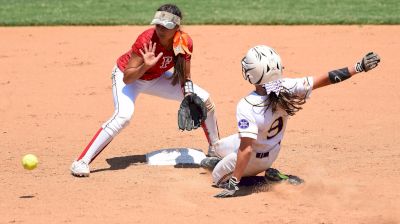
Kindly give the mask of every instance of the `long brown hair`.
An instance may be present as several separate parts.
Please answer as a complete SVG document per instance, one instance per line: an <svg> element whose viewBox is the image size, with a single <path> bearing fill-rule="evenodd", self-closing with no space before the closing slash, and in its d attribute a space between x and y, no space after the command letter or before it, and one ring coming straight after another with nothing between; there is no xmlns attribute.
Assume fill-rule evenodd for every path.
<svg viewBox="0 0 400 224"><path fill-rule="evenodd" d="M174 56L174 70L173 74L171 78L172 79L171 83L174 87L177 83L180 83L182 86L184 82L185 66L185 60L184 55L180 54L176 55L178 56Z"/></svg>
<svg viewBox="0 0 400 224"><path fill-rule="evenodd" d="M266 110L267 110L271 107L272 112L274 113L277 109L278 106L285 110L287 114L291 116L295 115L295 113L302 109L301 105L302 105L306 102L305 97L303 97L293 94L293 92L289 89L285 87L283 87L283 88L277 96L274 92L270 93L267 100L268 102L266 106Z"/></svg>
<svg viewBox="0 0 400 224"><path fill-rule="evenodd" d="M185 60L184 55L179 54L175 56L174 57L174 70L173 75L171 78L171 84L175 86L178 82L182 84L183 84L184 79L185 67ZM165 11L173 14L177 16L182 20L183 18L181 10L175 5L173 4L164 4L157 9L157 11Z"/></svg>

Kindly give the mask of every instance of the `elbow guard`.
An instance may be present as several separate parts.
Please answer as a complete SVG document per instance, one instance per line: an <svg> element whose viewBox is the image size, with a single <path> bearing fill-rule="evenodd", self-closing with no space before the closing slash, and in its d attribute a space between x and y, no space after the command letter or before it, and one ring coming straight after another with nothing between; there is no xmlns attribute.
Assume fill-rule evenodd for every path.
<svg viewBox="0 0 400 224"><path fill-rule="evenodd" d="M348 69L349 68L341 68L343 69L339 69L331 71L328 74L329 78L331 83L337 83L345 80L351 77L350 73Z"/></svg>

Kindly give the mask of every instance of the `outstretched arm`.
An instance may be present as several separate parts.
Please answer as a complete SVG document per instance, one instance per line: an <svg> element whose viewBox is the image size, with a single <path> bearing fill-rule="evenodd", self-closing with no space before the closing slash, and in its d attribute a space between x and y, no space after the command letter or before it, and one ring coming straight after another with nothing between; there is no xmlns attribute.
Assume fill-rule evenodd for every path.
<svg viewBox="0 0 400 224"><path fill-rule="evenodd" d="M313 85L313 89L315 89L340 82L345 80L356 74L360 73L361 72L367 72L372 69L376 67L380 61L380 56L373 52L369 52L369 53L365 55L362 59L353 66L346 67L341 69L333 70L329 72L322 75L313 76L314 83Z"/></svg>

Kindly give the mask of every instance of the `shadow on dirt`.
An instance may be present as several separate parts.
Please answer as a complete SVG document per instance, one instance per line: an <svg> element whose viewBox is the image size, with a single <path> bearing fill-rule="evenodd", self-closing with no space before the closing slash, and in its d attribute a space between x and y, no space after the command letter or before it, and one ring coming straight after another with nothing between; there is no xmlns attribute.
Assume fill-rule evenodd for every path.
<svg viewBox="0 0 400 224"><path fill-rule="evenodd" d="M235 193L237 197L249 195L255 193L266 192L271 190L272 186L280 183L272 182L270 181L263 176L252 176L248 177L243 177L240 182L239 187L239 191ZM118 170L125 169L132 165L134 166L138 165L142 165L146 164L147 160L146 159L146 155L131 155L129 156L125 156L106 159L106 161L110 166L109 168L105 168L93 170L90 172L93 173L111 170ZM196 164L178 164L173 166L176 168L200 168L200 165Z"/></svg>
<svg viewBox="0 0 400 224"><path fill-rule="evenodd" d="M111 170L118 170L125 169L132 165L134 166L137 165L141 165L146 164L147 160L146 161L146 156L145 154L143 155L134 155L118 157L114 157L112 158L106 159L106 162L111 166L108 168L104 168L92 170L91 173L93 173ZM196 164L177 164L173 166L176 168L200 168L200 165Z"/></svg>
<svg viewBox="0 0 400 224"><path fill-rule="evenodd" d="M263 176L252 176L248 177L243 177L240 182L238 188L239 186L239 190L236 192L235 197L239 197L249 195L255 193L266 192L271 190L273 185L277 183L274 183L270 182Z"/></svg>
<svg viewBox="0 0 400 224"><path fill-rule="evenodd" d="M117 170L125 169L128 167L132 165L141 165L146 163L146 155L130 155L132 156L115 157L107 159L106 158L106 162L111 166L109 168L105 168L93 170L92 169L91 173L102 172L100 171Z"/></svg>

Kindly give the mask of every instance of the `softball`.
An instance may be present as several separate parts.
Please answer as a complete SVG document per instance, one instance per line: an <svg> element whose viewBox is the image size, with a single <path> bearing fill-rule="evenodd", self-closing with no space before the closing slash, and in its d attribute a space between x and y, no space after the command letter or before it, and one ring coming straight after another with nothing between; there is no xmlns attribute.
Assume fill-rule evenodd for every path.
<svg viewBox="0 0 400 224"><path fill-rule="evenodd" d="M38 160L36 156L32 154L29 154L25 155L22 159L22 164L24 168L28 170L32 170L36 168L38 164Z"/></svg>

